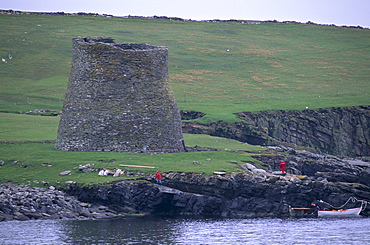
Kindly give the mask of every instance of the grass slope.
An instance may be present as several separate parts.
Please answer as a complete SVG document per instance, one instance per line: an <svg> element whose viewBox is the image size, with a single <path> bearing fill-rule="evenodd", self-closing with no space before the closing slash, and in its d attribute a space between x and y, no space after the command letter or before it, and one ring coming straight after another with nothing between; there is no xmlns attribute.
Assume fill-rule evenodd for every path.
<svg viewBox="0 0 370 245"><path fill-rule="evenodd" d="M169 74L180 109L201 111L208 114L197 121L210 122L219 120L236 121L233 113L244 111L277 110L298 110L337 106L369 105L370 47L370 31L365 29L355 29L330 26L267 23L257 24L189 22L134 18L113 18L86 16L16 15L0 15L0 57L6 62L0 62L0 142L15 142L0 145L0 160L5 160L5 165L0 166L0 182L27 183L34 184L34 180L51 182L73 180L83 183L107 181L110 177L98 178L95 173L82 174L72 169L80 164L93 163L98 167L116 168L120 164L154 165L161 171L190 171L211 173L216 170L238 171L237 166L228 161L252 161L249 155L233 153L227 151L154 155L116 153L80 152L64 152L54 150L52 142L56 140L56 133L59 117L32 116L18 113L38 109L61 110L71 64L71 38L79 36L111 36L118 42L140 42L169 47ZM263 149L208 136L185 135L186 145L258 152ZM73 170L72 175L62 177L57 174L65 170ZM52 163L52 167L41 166L43 162ZM201 161L202 165L193 165L192 161ZM15 160L22 164L12 165Z"/></svg>
<svg viewBox="0 0 370 245"><path fill-rule="evenodd" d="M37 108L60 110L69 75L71 58L71 38L78 36L111 36L118 42L143 42L155 45L167 46L169 50L169 72L175 94L181 109L192 109L208 113L204 120L234 120L232 112L268 110L317 108L321 107L361 105L369 103L370 47L370 31L366 29L356 29L339 27L296 24L263 23L258 25L231 23L186 22L165 20L125 18L113 18L86 16L16 15L0 15L2 29L0 37L1 44L0 55L7 63L1 62L1 110L12 112L32 110ZM227 110L219 110L220 106Z"/></svg>

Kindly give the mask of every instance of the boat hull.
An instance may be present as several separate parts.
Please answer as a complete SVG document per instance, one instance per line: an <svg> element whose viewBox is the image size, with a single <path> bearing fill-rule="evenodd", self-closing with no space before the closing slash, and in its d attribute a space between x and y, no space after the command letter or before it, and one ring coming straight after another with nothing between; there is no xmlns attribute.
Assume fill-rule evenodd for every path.
<svg viewBox="0 0 370 245"><path fill-rule="evenodd" d="M318 213L318 217L340 217L338 218L347 217L360 217L360 215L359 215L362 209L361 207L357 208L340 210L331 210L333 211L319 210Z"/></svg>

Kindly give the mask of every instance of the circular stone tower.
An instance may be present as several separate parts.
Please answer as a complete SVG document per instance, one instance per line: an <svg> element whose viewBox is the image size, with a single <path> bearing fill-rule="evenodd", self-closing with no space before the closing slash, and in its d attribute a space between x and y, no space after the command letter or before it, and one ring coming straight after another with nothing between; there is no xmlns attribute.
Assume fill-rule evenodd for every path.
<svg viewBox="0 0 370 245"><path fill-rule="evenodd" d="M106 151L129 152L184 152L185 148L181 128L181 120L179 111L168 77L168 51L167 47L149 45L142 43L126 43L116 44L112 38L106 37L86 38L73 38L73 50L72 67L62 112L55 149L69 151Z"/></svg>

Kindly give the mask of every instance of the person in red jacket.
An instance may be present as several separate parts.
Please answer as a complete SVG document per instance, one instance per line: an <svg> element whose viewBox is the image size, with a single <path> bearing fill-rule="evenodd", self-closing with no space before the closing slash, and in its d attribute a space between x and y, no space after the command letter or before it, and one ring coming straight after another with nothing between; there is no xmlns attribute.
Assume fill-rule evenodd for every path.
<svg viewBox="0 0 370 245"><path fill-rule="evenodd" d="M280 169L281 169L283 176L285 174L286 164L287 163L283 161L281 162L280 163Z"/></svg>
<svg viewBox="0 0 370 245"><path fill-rule="evenodd" d="M163 184L162 183L162 176L160 172L158 170L156 174L156 179L157 183Z"/></svg>

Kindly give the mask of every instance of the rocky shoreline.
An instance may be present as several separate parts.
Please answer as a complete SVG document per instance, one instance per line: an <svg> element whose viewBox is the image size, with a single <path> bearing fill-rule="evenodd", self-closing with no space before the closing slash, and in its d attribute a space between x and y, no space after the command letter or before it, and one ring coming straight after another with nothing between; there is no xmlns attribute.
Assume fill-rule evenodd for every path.
<svg viewBox="0 0 370 245"><path fill-rule="evenodd" d="M243 164L244 173L219 173L212 176L202 174L171 172L163 174L164 180L163 186L154 184L154 176L148 176L137 182L119 182L108 185L98 185L81 187L71 185L65 191L70 194L85 202L97 202L119 212L158 214L205 215L248 218L257 217L290 217L290 208L306 208L319 199L338 207L342 205L351 197L370 203L370 163L359 160L312 153L305 151L297 151L291 148L281 147L274 147L271 154L254 156L262 162L259 166L248 163ZM278 164L282 159L288 163L287 174L282 176L278 169ZM345 208L357 207L361 203L351 202ZM369 206L362 212L362 216L370 216Z"/></svg>
<svg viewBox="0 0 370 245"><path fill-rule="evenodd" d="M71 219L94 218L101 218L117 216L117 213L105 206L99 205L94 205L78 201L75 197L68 195L62 191L51 188L47 190L43 188L31 187L23 185L1 184L0 187L0 221L6 221L17 220L21 221L39 219Z"/></svg>
<svg viewBox="0 0 370 245"><path fill-rule="evenodd" d="M231 172L227 173L218 172L211 176L200 173L191 173L173 172L163 173L163 185L156 184L154 175L143 177L134 181L120 180L111 183L88 185L83 186L76 183L64 186L61 190L37 188L7 184L0 184L0 221L43 219L86 219L105 218L129 215L160 214L183 215L209 215L213 216L251 218L258 217L290 217L290 208L308 208L313 201L322 200L337 207L341 206L350 198L357 200L363 200L368 206L362 211L362 216L370 216L370 162L349 158L341 158L330 155L324 155L281 146L270 148L269 154L259 155L254 156L261 164L245 163L241 165L243 172L235 173ZM279 170L278 163L283 160L287 162L287 174L283 176ZM356 202L349 202L344 208L358 207L361 203Z"/></svg>

